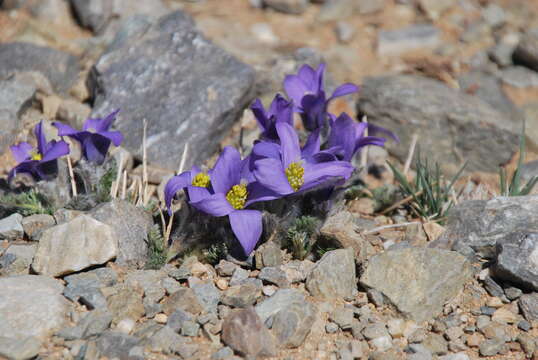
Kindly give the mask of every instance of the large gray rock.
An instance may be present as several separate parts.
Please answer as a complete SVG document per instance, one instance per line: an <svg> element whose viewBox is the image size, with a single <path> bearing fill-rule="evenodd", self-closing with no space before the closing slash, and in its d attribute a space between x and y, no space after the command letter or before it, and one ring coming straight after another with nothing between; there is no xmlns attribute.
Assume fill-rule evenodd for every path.
<svg viewBox="0 0 538 360"><path fill-rule="evenodd" d="M103 264L117 256L118 252L118 242L111 227L85 215L81 215L67 223L55 226L45 231L40 239L38 248L31 267L38 273L53 276L60 276L82 270L95 265Z"/></svg>
<svg viewBox="0 0 538 360"><path fill-rule="evenodd" d="M151 214L140 208L126 201L117 199L101 205L95 208L89 213L93 218L110 226L113 230L118 241L119 253L115 262L122 266L141 267L145 264L148 254L148 234L153 224L153 220Z"/></svg>
<svg viewBox="0 0 538 360"><path fill-rule="evenodd" d="M56 91L64 93L68 91L77 79L80 69L76 57L61 51L28 43L12 43L0 44L0 79L4 79L12 74L17 72L32 71L38 72L44 75L50 82Z"/></svg>
<svg viewBox="0 0 538 360"><path fill-rule="evenodd" d="M538 233L525 233L514 233L501 241L497 245L497 260L494 266L496 276L506 281L518 284L531 290L538 291Z"/></svg>
<svg viewBox="0 0 538 360"><path fill-rule="evenodd" d="M301 303L294 303L278 312L274 317L272 324L272 332L277 340L281 347L296 348L302 345L310 331L316 319L316 309L311 303L307 302Z"/></svg>
<svg viewBox="0 0 538 360"><path fill-rule="evenodd" d="M70 2L77 18L81 25L97 33L101 32L106 28L109 23L115 19L122 18L127 18L131 16L139 14L158 17L166 14L169 10L161 0L148 2L144 1L128 0L71 0Z"/></svg>
<svg viewBox="0 0 538 360"><path fill-rule="evenodd" d="M104 115L117 107L123 109L115 124L118 129L129 136L125 139L124 146L135 154L141 155L142 147L143 118L148 121L147 150L149 161L169 169L177 169L179 158L186 144L190 144L186 167L204 161L217 150L219 141L239 116L250 99L249 95L254 79L254 71L208 41L195 29L192 19L182 12L178 11L161 18L150 26L142 26L128 34L120 31L109 51L102 56L93 69L91 77L95 99L94 116Z"/></svg>
<svg viewBox="0 0 538 360"><path fill-rule="evenodd" d="M15 240L23 237L24 233L22 224L23 216L17 213L15 213L5 218L0 219L0 240Z"/></svg>
<svg viewBox="0 0 538 360"><path fill-rule="evenodd" d="M10 79L6 80L0 80L0 153L6 151L8 146L12 144L15 135L20 128L19 118L26 108L30 106L36 90L36 88L30 84L17 81L14 79ZM0 46L0 57L1 55L1 44ZM2 66L0 63L0 70Z"/></svg>
<svg viewBox="0 0 538 360"><path fill-rule="evenodd" d="M526 33L520 41L514 52L513 56L515 61L524 65L534 70L538 71L538 27Z"/></svg>
<svg viewBox="0 0 538 360"><path fill-rule="evenodd" d="M488 201L482 200L466 201L453 208L450 212L446 227L446 231L434 242L429 246L456 250L465 253L469 248L482 257L491 259L496 257L496 247L497 243L504 240L513 233L524 232L530 233L538 232L538 196L532 195L521 197L498 197Z"/></svg>
<svg viewBox="0 0 538 360"><path fill-rule="evenodd" d="M458 253L439 249L411 248L390 250L375 256L370 259L365 271L360 280L361 284L367 287L372 288L380 292L397 307L402 314L418 322L429 320L440 313L444 304L456 296L463 287L464 283L472 277L472 270L469 262Z"/></svg>
<svg viewBox="0 0 538 360"><path fill-rule="evenodd" d="M467 170L491 171L496 172L499 165L509 161L517 149L520 125L477 97L452 89L438 81L424 77L406 75L367 78L363 85L357 107L358 112L367 116L370 122L388 128L400 137L401 143L388 142L387 146L390 152L404 162L413 133L418 133L422 152L439 163L445 172L454 174L460 167L463 159L468 160Z"/></svg>
<svg viewBox="0 0 538 360"><path fill-rule="evenodd" d="M327 252L323 256L316 264L309 274L306 280L306 286L309 292L315 297L328 300L333 300L353 297L357 289L356 273L353 249L348 248L346 249L340 249Z"/></svg>
<svg viewBox="0 0 538 360"><path fill-rule="evenodd" d="M255 308L258 315L264 323L271 317L275 315L279 312L291 306L292 304L297 303L304 304L306 301L304 294L295 289L280 289L272 296L257 304Z"/></svg>
<svg viewBox="0 0 538 360"><path fill-rule="evenodd" d="M260 319L252 307L243 309L234 312L225 319L222 326L222 341L228 346L241 355L255 358L260 357L265 357L276 356L277 352L275 340L272 335Z"/></svg>
<svg viewBox="0 0 538 360"><path fill-rule="evenodd" d="M11 244L3 253L0 257L0 275L19 275L28 274L37 247L36 245L16 244Z"/></svg>
<svg viewBox="0 0 538 360"><path fill-rule="evenodd" d="M9 360L22 360L31 359L38 355L39 351L41 347L41 341L34 337L30 337L19 339L15 339L3 337L0 337L0 357L5 358Z"/></svg>
<svg viewBox="0 0 538 360"><path fill-rule="evenodd" d="M66 320L65 316L69 309L68 301L62 296L63 286L60 281L45 276L23 275L0 278L0 324L0 337L19 339L30 337L44 338L63 326Z"/></svg>

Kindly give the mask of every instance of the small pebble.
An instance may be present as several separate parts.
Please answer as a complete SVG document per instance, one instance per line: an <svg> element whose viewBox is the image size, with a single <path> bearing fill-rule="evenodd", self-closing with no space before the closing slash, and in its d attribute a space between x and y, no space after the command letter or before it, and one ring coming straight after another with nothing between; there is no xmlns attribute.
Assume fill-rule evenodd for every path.
<svg viewBox="0 0 538 360"><path fill-rule="evenodd" d="M528 321L524 320L521 320L517 325L518 328L524 331L529 331L531 329L531 325Z"/></svg>
<svg viewBox="0 0 538 360"><path fill-rule="evenodd" d="M228 281L226 279L220 278L215 283L216 287L221 290L225 290L228 289Z"/></svg>
<svg viewBox="0 0 538 360"><path fill-rule="evenodd" d="M338 331L339 327L336 323L330 322L328 322L325 327L326 332L330 334L336 333Z"/></svg>
<svg viewBox="0 0 538 360"><path fill-rule="evenodd" d="M121 320L117 323L116 328L118 331L126 334L130 334L134 328L135 326L135 321L129 318L126 318Z"/></svg>
<svg viewBox="0 0 538 360"><path fill-rule="evenodd" d="M162 324L166 324L168 320L168 316L167 315L163 313L160 313L155 315L154 320L158 323Z"/></svg>

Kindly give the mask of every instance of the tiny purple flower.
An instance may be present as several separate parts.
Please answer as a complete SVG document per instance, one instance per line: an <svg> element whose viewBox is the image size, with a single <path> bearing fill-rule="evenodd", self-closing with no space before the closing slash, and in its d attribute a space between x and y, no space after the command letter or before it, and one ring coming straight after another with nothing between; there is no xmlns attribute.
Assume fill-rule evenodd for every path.
<svg viewBox="0 0 538 360"><path fill-rule="evenodd" d="M122 134L118 131L108 131L116 117L119 110L115 110L104 118L87 119L83 126L82 131L74 129L67 125L57 122L52 124L57 127L59 136L68 136L79 142L81 146L83 156L89 161L98 164L103 163L111 143L118 147L123 140Z"/></svg>
<svg viewBox="0 0 538 360"><path fill-rule="evenodd" d="M329 152L336 153L338 157L345 161L351 161L354 155L362 148L369 145L379 146L383 147L387 139L375 136L365 136L366 129L373 135L379 133L385 134L398 142L398 137L390 131L378 126L365 122L358 122L354 120L346 113L342 113L338 118L330 120L331 131L328 140L328 144Z"/></svg>
<svg viewBox="0 0 538 360"><path fill-rule="evenodd" d="M268 110L266 111L260 99L256 99L250 107L262 131L261 137L268 140L274 141L278 140L278 136L275 127L276 122L285 122L293 126L293 103L287 100L278 93L273 100Z"/></svg>
<svg viewBox="0 0 538 360"><path fill-rule="evenodd" d="M316 133L308 139L306 146L301 150L297 134L291 125L277 122L276 127L280 140L279 157L275 157L274 145L261 145L257 144L259 153L266 149L267 157L256 161L254 165L254 176L261 185L277 194L283 196L299 192L303 192L318 186L334 178L349 178L354 168L348 161L334 161L334 156L329 153L317 152L319 148L319 135Z"/></svg>
<svg viewBox="0 0 538 360"><path fill-rule="evenodd" d="M174 197L179 190L184 189L190 201L196 202L212 194L210 177L211 172L204 172L199 168L194 165L190 171L186 171L178 175L171 178L167 183L164 190L165 203L168 209L169 216L172 214L171 203Z"/></svg>
<svg viewBox="0 0 538 360"><path fill-rule="evenodd" d="M204 184L210 183L211 191L195 199L192 195L191 188L187 187L191 205L204 213L217 217L228 216L232 230L236 236L247 256L252 252L262 233L262 215L260 211L245 209L251 204L261 201L276 199L278 195L264 188L257 183L250 181L253 177L249 169L249 158L243 159L235 148L229 146L224 148L214 167L203 180ZM177 180L171 184L167 184L168 194L175 193L180 187L185 187L187 175L183 175L183 180ZM191 184L195 186L195 181L191 179ZM192 172L189 176L193 179ZM169 194L167 198L172 198Z"/></svg>
<svg viewBox="0 0 538 360"><path fill-rule="evenodd" d="M36 149L26 142L22 142L16 145L10 147L13 156L18 163L8 174L8 182L15 176L20 173L25 173L31 175L36 181L45 180L50 180L56 176L58 171L57 159L62 156L69 154L69 145L64 141L59 141L53 140L47 143L43 129L43 123L42 121L35 126L34 131L37 141L37 145Z"/></svg>

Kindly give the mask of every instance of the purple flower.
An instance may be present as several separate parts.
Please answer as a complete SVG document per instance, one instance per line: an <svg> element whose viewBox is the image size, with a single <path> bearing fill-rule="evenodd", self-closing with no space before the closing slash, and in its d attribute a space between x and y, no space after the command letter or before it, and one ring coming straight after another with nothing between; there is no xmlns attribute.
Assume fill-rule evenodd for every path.
<svg viewBox="0 0 538 360"><path fill-rule="evenodd" d="M13 156L18 163L8 174L8 182L15 176L20 173L26 173L32 176L36 181L43 180L49 180L56 176L58 171L57 159L62 156L69 154L69 145L64 141L59 141L53 140L47 143L43 129L43 121L35 126L34 131L37 141L37 145L36 149L26 142L22 142L16 145L10 147Z"/></svg>
<svg viewBox="0 0 538 360"><path fill-rule="evenodd" d="M287 75L284 81L284 88L289 98L296 104L294 111L301 113L304 125L306 129L312 131L319 128L323 128L330 116L327 109L329 104L333 99L353 93L360 89L355 85L350 83L346 83L336 88L332 95L327 99L323 84L325 64L320 64L316 71L308 65L303 65L299 70L297 75Z"/></svg>
<svg viewBox="0 0 538 360"><path fill-rule="evenodd" d="M199 210L213 216L228 216L232 229L247 256L252 252L262 233L262 215L260 211L245 209L251 204L255 202L274 199L279 196L262 187L256 182L248 182L252 178L249 168L249 158L242 160L238 151L234 148L229 146L224 148L209 176L213 193L195 201L191 199L190 204Z"/></svg>
<svg viewBox="0 0 538 360"><path fill-rule="evenodd" d="M254 166L254 176L260 184L277 194L283 196L308 190L318 186L331 179L340 177L349 178L354 168L348 161L336 161L330 153L319 153L319 137L316 133L308 139L306 146L301 150L297 134L291 125L284 123L277 123L276 127L280 140L279 155L277 159L274 152L274 145L257 145L259 154L265 149L268 157L255 161Z"/></svg>
<svg viewBox="0 0 538 360"><path fill-rule="evenodd" d="M375 136L365 136L366 128L372 134L382 133L392 138L396 141L399 141L398 137L388 130L372 124L364 122L358 122L354 120L346 113L342 113L338 118L330 120L331 131L328 140L328 144L329 152L336 153L343 161L351 161L354 155L363 147L370 145L380 146L383 147L387 139Z"/></svg>
<svg viewBox="0 0 538 360"><path fill-rule="evenodd" d="M116 110L104 118L87 119L83 126L82 131L78 131L67 125L57 122L52 124L57 127L59 136L68 136L79 142L82 148L82 155L89 161L99 164L103 163L111 143L118 147L123 140L122 134L118 131L108 131L120 110Z"/></svg>
<svg viewBox="0 0 538 360"><path fill-rule="evenodd" d="M270 140L274 141L278 140L278 136L275 127L276 122L285 122L293 126L293 103L287 100L278 93L273 100L268 110L266 111L260 99L256 99L250 107L262 131L261 137Z"/></svg>
<svg viewBox="0 0 538 360"><path fill-rule="evenodd" d="M184 188L190 201L194 202L199 201L212 193L210 176L211 172L202 172L200 168L193 166L191 170L184 172L179 175L172 177L167 183L164 190L164 194L166 206L167 206L169 215L172 214L171 204L172 200L177 192Z"/></svg>

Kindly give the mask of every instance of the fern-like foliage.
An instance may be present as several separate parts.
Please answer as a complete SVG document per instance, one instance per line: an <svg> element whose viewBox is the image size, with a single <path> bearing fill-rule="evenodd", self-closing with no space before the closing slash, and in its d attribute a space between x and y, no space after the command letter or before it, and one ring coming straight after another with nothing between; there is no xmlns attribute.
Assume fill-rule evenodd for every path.
<svg viewBox="0 0 538 360"><path fill-rule="evenodd" d="M164 240L160 226L155 223L148 233L148 260L146 264L146 269L151 269L156 270L162 268L166 264L167 260L167 247Z"/></svg>
<svg viewBox="0 0 538 360"><path fill-rule="evenodd" d="M287 230L285 247L290 251L293 257L300 260L304 260L311 252L316 241L317 229L320 223L320 222L317 218L310 216L301 216L296 219L291 227Z"/></svg>
<svg viewBox="0 0 538 360"><path fill-rule="evenodd" d="M47 214L52 215L55 210L45 196L33 189L29 190L30 191L14 194L7 194L0 197L0 208L1 206L5 212L12 213L17 212L24 216L27 216L37 214Z"/></svg>

